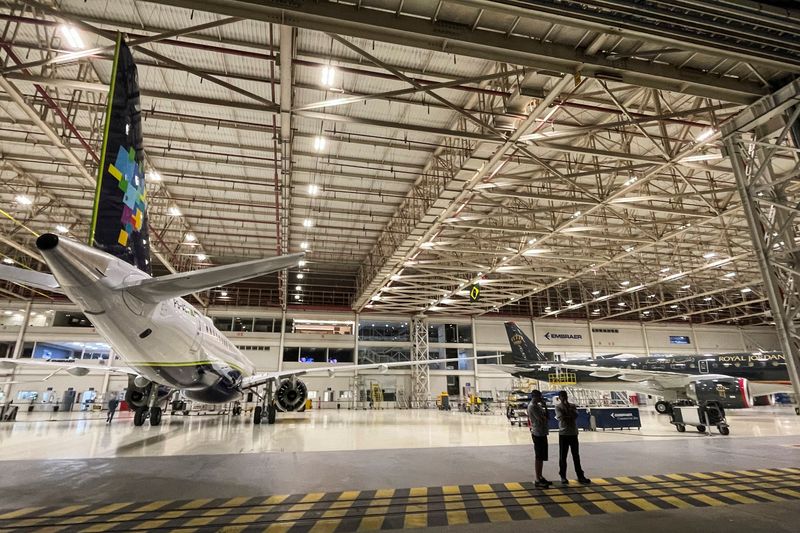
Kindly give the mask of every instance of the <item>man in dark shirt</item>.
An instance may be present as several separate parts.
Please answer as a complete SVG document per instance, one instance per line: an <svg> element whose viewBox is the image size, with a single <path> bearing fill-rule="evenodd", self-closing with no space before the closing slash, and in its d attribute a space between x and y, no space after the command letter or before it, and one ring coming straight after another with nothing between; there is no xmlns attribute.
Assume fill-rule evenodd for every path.
<svg viewBox="0 0 800 533"><path fill-rule="evenodd" d="M581 464L579 450L577 420L577 409L575 405L568 402L566 391L559 391L559 403L555 406L556 416L559 422L559 471L561 483L565 485L569 483L568 479L566 478L567 456L571 449L576 474L580 483L585 484L590 484L591 480L585 477Z"/></svg>
<svg viewBox="0 0 800 533"><path fill-rule="evenodd" d="M548 460L548 414L546 405L541 393L539 390L533 390L531 394L531 400L527 408L534 448L535 458L535 474L536 478L535 483L535 488L547 488L553 484L542 476L543 462Z"/></svg>
<svg viewBox="0 0 800 533"><path fill-rule="evenodd" d="M108 404L108 408L107 423L110 424L113 420L116 410L118 406L119 402L114 394L109 400Z"/></svg>

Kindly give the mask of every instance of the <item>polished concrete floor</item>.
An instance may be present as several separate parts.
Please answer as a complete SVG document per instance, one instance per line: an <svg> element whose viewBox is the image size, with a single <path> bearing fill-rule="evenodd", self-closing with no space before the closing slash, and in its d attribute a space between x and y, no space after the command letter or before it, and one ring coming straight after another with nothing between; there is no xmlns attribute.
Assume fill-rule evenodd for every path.
<svg viewBox="0 0 800 533"><path fill-rule="evenodd" d="M275 426L254 426L247 418L233 419L223 416L166 418L163 426L134 428L126 413L109 426L101 416L81 413L22 413L16 423L0 425L0 509L45 505L70 505L80 495L80 502L89 503L195 498L216 498L293 493L526 481L532 479L532 453L528 429L510 426L504 416L432 411L322 411L282 416ZM775 407L730 412L731 436L678 433L664 418L650 411L643 412L644 428L637 430L581 433L582 456L587 475L599 477L800 466L800 419L789 409ZM726 516L749 521L748 512L761 516L765 531L770 530L768 516L747 506L738 506ZM723 511L717 510L699 519L687 510L656 512L698 524ZM654 518L654 512L624 516L629 525ZM594 522L605 528L615 517L586 517L583 526ZM555 478L555 461L546 463L546 474ZM548 529L565 527L559 519L548 522ZM795 503L787 503L785 509L800 511ZM731 525L719 516L718 525Z"/></svg>
<svg viewBox="0 0 800 533"><path fill-rule="evenodd" d="M281 452L308 452L477 446L527 445L531 440L527 429L510 425L500 413L478 415L430 410L380 410L364 411L334 410L313 410L305 413L280 414L276 426L254 426L246 416L232 418L226 415L186 416L166 416L160 427L133 427L130 412L120 413L111 425L106 425L104 415L78 412L68 413L21 413L14 424L0 424L0 460L19 459L54 459L171 456L179 455ZM767 407L728 412L732 438L800 435L800 417L793 415L790 407ZM665 416L657 415L652 409L641 408L643 426L641 430L583 432L581 441L587 443L635 442L661 440L706 439L710 437L693 432L678 433ZM715 432L711 439L723 438Z"/></svg>

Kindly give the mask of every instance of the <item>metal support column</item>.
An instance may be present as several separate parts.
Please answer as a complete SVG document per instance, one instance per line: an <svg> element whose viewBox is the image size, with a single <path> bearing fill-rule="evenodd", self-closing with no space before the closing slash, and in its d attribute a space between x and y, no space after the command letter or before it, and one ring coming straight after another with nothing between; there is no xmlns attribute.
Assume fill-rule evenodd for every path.
<svg viewBox="0 0 800 533"><path fill-rule="evenodd" d="M589 318L589 310L588 305L586 309L587 313L587 318L588 334L590 345L590 352L592 360L596 359L595 345L594 340L592 323Z"/></svg>
<svg viewBox="0 0 800 533"><path fill-rule="evenodd" d="M285 344L286 315L286 309L282 310L280 332L279 344L279 348L277 370L280 371L282 370L283 362L283 356Z"/></svg>
<svg viewBox="0 0 800 533"><path fill-rule="evenodd" d="M479 389L479 379L478 375L477 342L477 326L476 321L473 316L471 319L472 343L473 359L474 383L474 387L475 393L477 396Z"/></svg>
<svg viewBox="0 0 800 533"><path fill-rule="evenodd" d="M646 355L649 356L651 355L645 324L643 322L639 324L641 325L641 331Z"/></svg>
<svg viewBox="0 0 800 533"><path fill-rule="evenodd" d="M412 346L411 350L412 372L412 381L411 408L425 408L430 395L430 385L429 380L430 374L430 368L428 362L419 362L429 360L429 348L427 324L424 315L417 315L412 318Z"/></svg>
<svg viewBox="0 0 800 533"><path fill-rule="evenodd" d="M13 352L12 359L19 359L23 350L24 339L30 319L33 300L28 300L25 306L22 320L14 348ZM8 402L12 385L10 383L3 386L3 391L4 402ZM11 372L6 376L5 381L13 381L14 375L16 374L16 370L13 366Z"/></svg>
<svg viewBox="0 0 800 533"><path fill-rule="evenodd" d="M795 182L800 142L800 80L796 80L777 91L761 99L739 113L721 128L725 151L733 171L763 283L763 289L767 297L795 396L795 401L800 403L800 332L796 323L800 309L800 251L798 247L798 219L800 195ZM800 407L796 403L795 411L800 416Z"/></svg>

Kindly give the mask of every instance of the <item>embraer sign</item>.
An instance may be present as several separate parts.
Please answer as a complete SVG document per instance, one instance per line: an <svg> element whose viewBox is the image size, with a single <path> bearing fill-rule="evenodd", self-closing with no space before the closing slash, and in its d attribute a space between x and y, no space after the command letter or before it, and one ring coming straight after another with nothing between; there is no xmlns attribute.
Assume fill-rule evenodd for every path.
<svg viewBox="0 0 800 533"><path fill-rule="evenodd" d="M553 340L582 340L582 335L580 334L556 333L546 332L544 336L548 341Z"/></svg>

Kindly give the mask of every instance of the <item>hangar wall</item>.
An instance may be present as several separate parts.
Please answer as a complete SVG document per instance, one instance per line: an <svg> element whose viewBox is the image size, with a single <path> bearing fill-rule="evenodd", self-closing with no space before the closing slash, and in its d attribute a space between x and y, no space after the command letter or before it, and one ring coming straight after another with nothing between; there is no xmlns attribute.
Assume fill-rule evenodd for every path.
<svg viewBox="0 0 800 533"><path fill-rule="evenodd" d="M644 324L628 322L545 320L532 320L526 317L493 317L474 320L434 316L429 319L431 338L431 357L458 357L464 359L450 369L431 370L430 387L432 397L448 389L448 375L451 390L469 385L498 396L512 388L512 379L506 374L475 362L472 356L510 351L503 322L512 319L531 337L544 352L553 352L563 359L622 352L641 355L671 353L693 354L778 349L778 341L774 330L768 327L698 326L687 324ZM401 336L396 340L362 334L357 338L354 327L348 334L285 333L283 341L285 351L314 347L355 351L354 359L364 361L363 357L394 351L407 354L411 347L410 336ZM9 397L14 399L20 390L43 392L49 387L60 393L71 386L77 390L122 391L128 382L124 376L95 374L83 377L58 374L42 381L49 373L46 369L17 370L14 380L24 382L12 385ZM224 332L253 362L258 370L265 371L327 365L327 363L288 361L281 349L281 335L279 327L277 332L229 331ZM53 310L75 309L68 306L35 307L25 337L26 347L33 343L56 342L98 343L103 341L92 327L51 326ZM0 358L11 355L22 318L17 303L0 303ZM374 370L360 370L364 383L376 382L389 391L410 390L410 370L394 370L381 374ZM325 375L304 377L308 385L321 398L325 390L342 391L351 389L354 372L341 372L332 377ZM280 324L281 312L250 309L211 309L209 315L216 319L224 320L248 317L272 318L276 326ZM357 321L353 313L298 312L287 313L287 320ZM358 319L360 325L409 324L410 316L361 315ZM446 325L456 332L456 337L436 338ZM100 358L92 363L102 366L108 362ZM0 369L1 376L9 371Z"/></svg>

